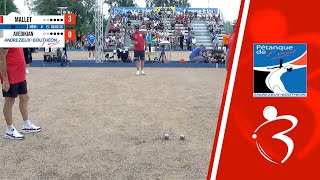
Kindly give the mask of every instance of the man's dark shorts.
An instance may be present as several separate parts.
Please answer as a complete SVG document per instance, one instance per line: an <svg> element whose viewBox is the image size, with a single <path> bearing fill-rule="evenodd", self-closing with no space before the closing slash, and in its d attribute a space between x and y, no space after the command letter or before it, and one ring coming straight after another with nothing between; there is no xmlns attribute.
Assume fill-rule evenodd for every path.
<svg viewBox="0 0 320 180"><path fill-rule="evenodd" d="M134 51L134 60L145 60L145 51L143 50L139 50L141 51Z"/></svg>
<svg viewBox="0 0 320 180"><path fill-rule="evenodd" d="M2 90L3 96L4 97L18 98L17 97L18 95L27 94L27 82L25 79L25 81L14 84L10 84L10 87L8 92L6 92Z"/></svg>
<svg viewBox="0 0 320 180"><path fill-rule="evenodd" d="M95 51L95 46L90 47L92 46L88 46L88 51Z"/></svg>

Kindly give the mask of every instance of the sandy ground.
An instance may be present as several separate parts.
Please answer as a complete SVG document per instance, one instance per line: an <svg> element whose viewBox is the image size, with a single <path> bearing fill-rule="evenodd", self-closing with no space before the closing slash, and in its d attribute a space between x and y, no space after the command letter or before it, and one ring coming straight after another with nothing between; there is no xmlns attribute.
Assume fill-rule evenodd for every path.
<svg viewBox="0 0 320 180"><path fill-rule="evenodd" d="M216 125L226 73L225 69L170 69L158 68L146 69L147 76L135 76L133 68L30 68L31 72L28 76L30 100L30 116L35 124L42 126L43 132L27 135L25 141L0 139L0 180L15 179L50 180L54 179L79 180L89 179L120 180L202 180L206 179ZM16 126L19 130L22 125L17 103L14 108L14 117ZM170 133L170 140L165 140L161 138L165 132ZM3 120L0 125L2 137L6 126ZM179 139L181 132L187 135L185 142ZM1 109L3 105L3 98L1 98Z"/></svg>
<svg viewBox="0 0 320 180"><path fill-rule="evenodd" d="M189 52L187 51L172 51L170 57L170 52L167 52L166 54L168 59L175 60L181 60L179 59L189 60ZM87 60L89 55L88 52L89 51L68 51L68 58L71 60L83 60L81 59ZM33 59L36 60L43 60L43 52L39 52L37 53L33 53ZM159 54L155 54L157 55L151 55L151 59L155 59L153 58L160 55ZM132 57L133 57L133 53L131 50L130 55ZM148 59L147 56L146 59Z"/></svg>

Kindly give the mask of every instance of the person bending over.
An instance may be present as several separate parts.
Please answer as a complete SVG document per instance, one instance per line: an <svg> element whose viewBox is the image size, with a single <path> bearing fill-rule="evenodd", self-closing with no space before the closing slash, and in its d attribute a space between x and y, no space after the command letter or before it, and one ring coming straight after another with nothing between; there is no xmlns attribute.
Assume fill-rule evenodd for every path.
<svg viewBox="0 0 320 180"><path fill-rule="evenodd" d="M195 48L191 53L189 56L189 59L191 63L204 63L205 59L203 56L203 53L205 50L206 49L204 45L201 44L200 47Z"/></svg>

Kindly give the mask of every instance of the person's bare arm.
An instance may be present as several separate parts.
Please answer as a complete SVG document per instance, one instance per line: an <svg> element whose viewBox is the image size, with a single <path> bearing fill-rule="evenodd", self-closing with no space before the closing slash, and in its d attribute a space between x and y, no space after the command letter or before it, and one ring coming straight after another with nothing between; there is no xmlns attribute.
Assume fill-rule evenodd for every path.
<svg viewBox="0 0 320 180"><path fill-rule="evenodd" d="M10 87L8 79L7 70L6 58L8 51L8 49L0 48L0 73L2 77L3 81L3 84L2 89L7 92L8 91Z"/></svg>
<svg viewBox="0 0 320 180"><path fill-rule="evenodd" d="M7 72L6 58L8 51L8 49L0 48L0 73L3 79L3 80L7 80L8 79Z"/></svg>

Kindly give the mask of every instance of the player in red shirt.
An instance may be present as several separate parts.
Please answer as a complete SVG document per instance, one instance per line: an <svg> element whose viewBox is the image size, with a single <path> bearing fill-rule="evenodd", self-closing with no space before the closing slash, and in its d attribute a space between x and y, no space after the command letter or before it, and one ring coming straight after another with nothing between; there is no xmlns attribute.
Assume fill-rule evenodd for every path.
<svg viewBox="0 0 320 180"><path fill-rule="evenodd" d="M131 38L134 45L134 59L136 63L136 66L137 70L136 75L145 75L144 70L143 72L144 67L145 53L145 49L146 37L144 33L140 31L139 30L139 25L135 25L135 33L133 33Z"/></svg>
<svg viewBox="0 0 320 180"><path fill-rule="evenodd" d="M26 64L24 56L24 52L22 48L0 48L0 79L2 87L3 97L5 98L4 103L3 111L4 115L7 125L7 129L4 137L11 139L24 139L24 136L17 131L13 125L12 113L12 109L15 102L15 98L19 97L20 101L19 106L22 117L24 121L24 124L22 128L21 133L30 133L37 132L41 131L41 128L32 124L29 119L28 114L28 103L29 97L27 93L26 68ZM20 16L20 14L16 13L11 13L7 16Z"/></svg>
<svg viewBox="0 0 320 180"><path fill-rule="evenodd" d="M21 133L30 133L37 132L41 131L41 128L34 125L30 122L28 115L28 103L29 97L27 93L26 68L26 66L23 49L21 48L10 48L8 49L0 48L0 80L1 80L3 96L5 99L3 111L6 122L8 127L4 136L5 138L16 139L24 139L24 136L17 131L13 125L12 113L12 109L15 102L15 98L19 97L20 101L19 106L22 117L24 121L24 124L22 128Z"/></svg>
<svg viewBox="0 0 320 180"><path fill-rule="evenodd" d="M13 125L12 113L12 109L15 102L15 98L19 97L20 101L19 106L22 117L24 121L24 124L22 128L21 133L30 133L37 132L41 131L41 128L32 124L29 119L28 114L28 103L29 97L27 93L26 68L26 66L23 49L21 48L10 48L8 49L0 48L0 80L1 80L3 96L5 99L3 111L6 122L8 127L4 136L5 138L16 139L24 139L24 136L17 131Z"/></svg>

